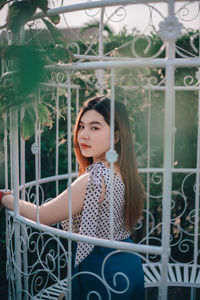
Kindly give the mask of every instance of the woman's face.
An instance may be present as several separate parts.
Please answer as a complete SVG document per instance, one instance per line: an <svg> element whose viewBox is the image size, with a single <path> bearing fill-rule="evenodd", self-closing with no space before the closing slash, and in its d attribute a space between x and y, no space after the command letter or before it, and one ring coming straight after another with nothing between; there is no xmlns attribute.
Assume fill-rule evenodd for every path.
<svg viewBox="0 0 200 300"><path fill-rule="evenodd" d="M94 110L90 110L85 112L81 118L79 125L78 136L78 142L81 152L84 157L91 157L93 158L93 162L101 161L105 160L105 154L110 148L110 127L106 122L101 114L100 114Z"/></svg>

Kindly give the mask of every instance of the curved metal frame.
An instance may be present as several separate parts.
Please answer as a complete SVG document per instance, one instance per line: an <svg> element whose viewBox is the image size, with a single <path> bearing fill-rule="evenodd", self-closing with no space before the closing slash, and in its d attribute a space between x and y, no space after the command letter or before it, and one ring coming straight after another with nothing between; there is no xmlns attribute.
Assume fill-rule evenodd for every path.
<svg viewBox="0 0 200 300"><path fill-rule="evenodd" d="M101 47L97 56L84 57L101 61L81 62L71 64L47 66L50 70L66 73L67 82L47 83L43 86L60 88L66 87L68 96L68 175L58 175L58 159L59 155L58 144L59 119L57 115L56 123L57 127L56 139L57 143L56 158L56 172L55 177L42 179L40 177L40 125L36 123L35 146L35 162L36 178L34 182L26 183L25 176L24 143L21 139L21 161L20 170L22 170L19 184L19 145L17 124L18 120L18 113L11 110L11 159L12 163L11 170L12 175L11 186L14 192L15 202L14 213L7 212L8 226L8 268L11 281L10 290L14 289L16 299L22 299L22 277L26 278L25 283L27 295L27 299L32 296L28 288L29 282L28 278L27 253L27 243L30 243L30 237L26 234L34 228L40 230L39 240L43 233L48 233L50 237L54 236L60 252L64 251L58 237L68 240L68 251L65 259L69 270L71 270L71 240L81 241L132 252L147 254L147 259L143 257L145 273L150 282L146 286L159 285L159 300L166 300L168 286L173 285L168 282L168 278L173 282L175 277L181 280L173 284L186 286L196 287L200 281L200 272L197 260L199 253L198 245L199 237L199 209L200 167L200 101L198 97L198 126L197 149L197 159L196 168L174 168L173 163L175 130L175 91L184 90L195 90L199 92L199 83L180 86L175 86L174 74L176 67L200 67L200 57L189 57L175 58L176 48L175 42L180 33L180 24L175 17L174 5L175 1L168 1L168 16L160 26L160 34L164 41L162 50L166 48L166 57L162 59L154 57L148 58L137 57L133 59L110 59L103 54L103 38L102 34L104 9L108 6L139 4L159 1L110 1L95 1L48 10L48 15L92 8L102 8L101 12L99 38ZM27 192L27 188L36 187L35 198L36 203L39 204L39 195L42 183L55 180L57 194L59 178L68 178L69 187L76 173L72 173L71 160L71 89L76 88L78 100L78 86L71 85L71 73L75 71L105 69L110 70L111 84L112 112L114 107L115 91L115 71L121 67L126 68L161 67L166 69L165 84L153 85L150 81L144 88L149 91L156 90L165 90L164 159L163 168L141 168L140 172L149 174L156 172L162 172L161 182L163 186L162 202L162 237L161 246L153 246L149 245L150 228L147 237L147 245L128 245L124 243L77 235L72 232L71 215L69 217L69 231L66 232L40 224L38 210L36 223L27 220L19 215L18 197L20 190L23 197L30 197L31 193ZM191 222L193 212L195 217L194 226L194 262L185 266L181 263L169 264L170 250L170 227L173 223L181 230L171 217L172 191L172 177L173 173L187 173L185 180L191 173L196 175L195 210L190 214ZM8 185L7 127L5 122L5 160L6 188ZM158 265L152 264L148 258L149 254L161 255L161 261ZM113 117L111 123L111 151L113 151ZM70 296L71 271L67 276L67 282L69 290L69 300ZM60 274L54 281L61 285ZM43 14L37 13L33 19L39 19ZM185 270L192 266L191 276ZM191 299L195 299L195 292L192 288ZM14 218L14 227L10 222L10 217ZM55 259L55 254L49 255L51 260ZM181 194L185 202L184 188ZM173 27L173 35L171 33L169 26ZM12 278L12 270L15 270L15 276ZM12 245L13 233L15 246ZM69 211L71 211L71 204L69 200ZM59 106L57 97L57 112ZM46 268L42 259L41 264ZM185 274L182 279L181 271ZM111 162L112 170L114 164ZM16 287L13 285L16 280ZM102 85L100 90L102 94ZM15 249L15 253L11 252Z"/></svg>

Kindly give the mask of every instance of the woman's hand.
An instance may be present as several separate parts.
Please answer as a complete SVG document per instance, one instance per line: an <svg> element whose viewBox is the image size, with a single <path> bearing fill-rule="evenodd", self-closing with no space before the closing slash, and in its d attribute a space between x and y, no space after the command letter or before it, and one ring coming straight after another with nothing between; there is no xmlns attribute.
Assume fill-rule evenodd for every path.
<svg viewBox="0 0 200 300"><path fill-rule="evenodd" d="M2 200L5 195L7 195L11 194L11 191L7 190L0 190L0 212L2 210L4 206L3 207Z"/></svg>

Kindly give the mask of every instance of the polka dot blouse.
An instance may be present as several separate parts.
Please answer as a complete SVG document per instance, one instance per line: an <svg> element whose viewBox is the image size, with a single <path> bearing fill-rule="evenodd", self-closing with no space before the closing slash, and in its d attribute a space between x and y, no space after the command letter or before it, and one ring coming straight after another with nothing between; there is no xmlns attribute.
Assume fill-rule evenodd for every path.
<svg viewBox="0 0 200 300"><path fill-rule="evenodd" d="M111 170L105 166L102 162L92 163L87 169L89 176L85 197L84 204L82 212L72 217L72 228L73 232L83 235L107 239L110 239L110 186L111 184L110 179L111 175L110 174ZM113 204L113 236L114 240L123 240L130 236L130 232L125 227L125 222L124 218L125 212L125 201L124 197L125 191L125 187L119 175L114 174ZM90 254L95 245L79 242L78 243L76 252L75 265L76 266ZM102 190L102 179L105 183L105 195L104 199L101 203L99 202ZM63 229L68 231L68 220L66 220L61 222Z"/></svg>

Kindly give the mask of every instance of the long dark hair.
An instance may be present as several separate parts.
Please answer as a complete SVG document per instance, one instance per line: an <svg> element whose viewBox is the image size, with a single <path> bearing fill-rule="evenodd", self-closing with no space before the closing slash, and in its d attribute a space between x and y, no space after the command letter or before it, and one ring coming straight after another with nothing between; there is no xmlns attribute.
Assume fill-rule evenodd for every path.
<svg viewBox="0 0 200 300"><path fill-rule="evenodd" d="M133 139L127 111L125 105L120 101L115 101L115 113L114 128L119 134L119 140L115 145L115 149L118 154L118 160L116 164L120 171L123 181L125 185L125 224L128 229L132 230L135 223L141 215L141 211L143 207L143 202L145 197L144 188L139 175L137 167L136 158L134 150ZM91 158L84 157L81 152L79 146L77 136L80 125L80 121L82 117L85 112L90 110L94 110L103 116L107 124L110 125L110 107L111 99L105 96L99 97L94 97L86 101L83 106L78 116L75 126L74 141L74 145L75 153L79 163L79 175L83 174L88 166L93 162Z"/></svg>

